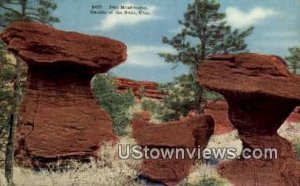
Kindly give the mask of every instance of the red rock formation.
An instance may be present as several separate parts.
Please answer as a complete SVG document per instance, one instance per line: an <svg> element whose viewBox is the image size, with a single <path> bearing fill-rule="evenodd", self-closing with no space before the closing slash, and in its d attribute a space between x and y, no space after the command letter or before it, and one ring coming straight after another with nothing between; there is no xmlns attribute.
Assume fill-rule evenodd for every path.
<svg viewBox="0 0 300 186"><path fill-rule="evenodd" d="M208 101L208 102L204 110L204 113L208 115L211 115L214 120L215 124L215 129L214 134L218 135L219 134L228 133L226 132L230 132L235 129L234 128L231 123L228 117L228 105L226 101L222 100L217 100L219 101Z"/></svg>
<svg viewBox="0 0 300 186"><path fill-rule="evenodd" d="M279 57L254 54L239 54L237 55L225 55L213 56L206 60L200 67L198 75L200 84L208 88L223 94L227 101L229 106L229 118L231 122L237 129L240 137L243 143L243 147L251 149L258 148L262 149L271 148L277 148L278 154L278 159L243 159L224 162L219 165L218 170L221 175L229 179L235 185L300 185L300 162L295 161L295 155L289 142L277 134L277 130L293 110L300 102L300 78L289 73L287 66L283 60Z"/></svg>
<svg viewBox="0 0 300 186"><path fill-rule="evenodd" d="M214 123L212 118L207 115L199 115L201 116L189 117L179 121L162 124L153 124L141 119L136 119L132 121L133 131L133 135L137 143L143 147L154 148L170 149L179 148L188 148L190 149L200 147L201 149L205 148L211 135L213 134ZM157 159L144 159L142 164L141 175L153 181L161 182L167 185L175 185L186 177L189 173L189 171L195 159L190 159L186 156L184 159L180 158L176 159L174 156L166 160L161 157Z"/></svg>
<svg viewBox="0 0 300 186"><path fill-rule="evenodd" d="M158 84L154 82L146 81L137 81L119 77L115 79L115 83L117 87L120 92L127 91L125 90L131 89L136 97L139 99L141 99L143 95L144 96L148 98L151 98L160 100L164 98L164 95L158 89Z"/></svg>
<svg viewBox="0 0 300 186"><path fill-rule="evenodd" d="M30 65L35 65L44 66L48 64L63 66L68 67L70 63L79 68L84 68L92 73L101 72L106 72L113 67L118 65L121 61L125 61L127 57L126 50L126 46L122 43L108 38L96 36L90 36L74 32L67 32L58 30L41 24L24 22L15 22L5 30L5 32L1 33L1 39L7 43L9 50L15 53Z"/></svg>
<svg viewBox="0 0 300 186"><path fill-rule="evenodd" d="M80 158L80 159L92 156L97 156L97 152L101 143L111 140L115 141L118 138L113 134L112 127L112 122L110 116L100 108L94 99L90 87L90 81L95 72L104 72L117 65L126 59L126 47L123 43L103 37L89 36L77 33L60 31L45 25L31 22L16 22L9 26L5 31L1 33L1 37L7 44L8 49L24 60L29 65L27 85L25 91L23 100L20 109L20 121L18 126L17 139L16 156L17 162L26 166L35 167L39 167L45 162L49 162L59 159Z"/></svg>
<svg viewBox="0 0 300 186"><path fill-rule="evenodd" d="M226 101L224 100L218 100L216 101L208 101L208 102L204 110L204 113L212 116L215 122L215 129L214 133L215 135L222 134L230 132L234 130L234 128L231 123L228 117L228 105ZM296 107L294 110L286 120L287 122L300 123L300 107Z"/></svg>

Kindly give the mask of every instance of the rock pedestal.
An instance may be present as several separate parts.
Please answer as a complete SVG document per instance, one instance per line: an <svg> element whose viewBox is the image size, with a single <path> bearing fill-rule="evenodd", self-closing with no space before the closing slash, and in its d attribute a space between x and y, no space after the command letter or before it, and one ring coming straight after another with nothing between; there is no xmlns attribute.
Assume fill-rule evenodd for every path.
<svg viewBox="0 0 300 186"><path fill-rule="evenodd" d="M83 159L97 156L98 151L101 144L108 141L114 141L118 140L112 130L112 121L109 115L101 109L94 99L90 86L90 82L93 76L97 72L105 72L117 65L126 59L126 46L122 43L108 38L85 35L73 32L64 32L41 24L30 22L15 22L1 33L1 38L7 45L8 49L27 63L29 67L28 72L28 79L19 113L20 119L17 134L16 158L17 162L23 165L31 167L40 167L45 163L55 161L59 159Z"/></svg>
<svg viewBox="0 0 300 186"><path fill-rule="evenodd" d="M240 54L236 55L219 55L208 58L200 67L198 72L199 78L199 82L205 87L223 94L227 101L229 106L229 119L238 131L243 144L243 148L254 149L258 148L264 150L268 148L277 148L278 159L273 159L268 156L257 159L253 156L249 159L242 158L238 160L224 162L219 165L218 170L221 175L227 178L235 185L300 185L300 163L295 160L295 155L289 142L277 134L278 129L294 109L300 102L300 78L289 73L287 66L283 60L276 56L272 56L253 54Z"/></svg>
<svg viewBox="0 0 300 186"><path fill-rule="evenodd" d="M199 115L197 116L185 118L179 121L161 124L153 124L140 118L132 120L133 130L133 135L138 145L144 148L147 147L150 149L162 149L165 153L168 149L170 153L173 148L174 154L168 158L163 158L162 154L156 159L144 159L142 165L140 172L141 176L147 178L152 181L163 183L166 185L176 185L182 180L187 177L196 157L188 157L188 154L184 152L184 158L179 152L178 159L175 154L176 149L191 150L196 149L195 155L197 155L198 149L203 150L206 146L214 130L214 123L212 118L207 115Z"/></svg>

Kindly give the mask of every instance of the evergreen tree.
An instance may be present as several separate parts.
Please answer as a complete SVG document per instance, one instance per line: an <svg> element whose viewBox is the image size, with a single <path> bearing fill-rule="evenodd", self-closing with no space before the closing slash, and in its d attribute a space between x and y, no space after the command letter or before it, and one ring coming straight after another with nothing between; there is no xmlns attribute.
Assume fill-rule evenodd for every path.
<svg viewBox="0 0 300 186"><path fill-rule="evenodd" d="M7 145L5 161L5 176L7 180L8 186L13 185L13 166L14 154L15 138L16 126L18 122L18 117L17 112L21 97L22 80L22 76L24 72L21 67L21 61L18 57L15 64L7 63L7 53L4 49L3 43L1 40L0 46L1 54L0 52L1 58L0 64L1 66L0 75L7 74L10 70L11 74L11 78L6 81L10 81L11 85L10 94L13 96L7 97L6 103L9 105L1 105L1 109L3 108L2 106L7 106L5 111L8 112L1 118L7 119L6 124L2 124L2 127L8 126L9 134L7 142ZM50 24L56 22L60 22L58 18L51 16L52 11L56 9L56 4L51 0L0 0L0 28L4 28L14 21L22 20L23 21L37 21L46 24ZM13 69L5 68L8 66L13 66ZM5 91L9 91L9 89L4 89ZM0 94L3 95L3 93L1 90ZM5 84L5 80L3 83Z"/></svg>
<svg viewBox="0 0 300 186"><path fill-rule="evenodd" d="M6 26L14 21L22 20L27 21L33 20L34 21L40 22L44 24L49 24L57 22L59 22L58 18L51 15L53 10L54 11L57 7L57 5L52 1L54 0L1 0L0 5L0 10L4 12L0 16L0 26L2 27L6 27Z"/></svg>
<svg viewBox="0 0 300 186"><path fill-rule="evenodd" d="M182 117L186 117L191 110L195 110L193 106L195 94L197 90L194 82L194 78L192 74L185 74L175 78L174 81L164 84L160 84L160 91L165 95L167 95L162 102L158 103L153 102L149 103L150 102L145 102L146 106L142 108L151 112L156 116L155 118L164 122L178 120ZM204 90L203 95L203 99L208 100L218 100L225 99L221 95L215 92L211 91Z"/></svg>
<svg viewBox="0 0 300 186"><path fill-rule="evenodd" d="M214 54L233 53L243 52L246 51L247 45L245 42L245 38L253 32L253 27L248 28L243 31L239 31L238 29L233 29L225 23L225 13L219 13L220 4L213 0L196 0L191 4L189 4L184 16L184 20L179 20L179 24L183 27L180 32L171 38L163 37L162 42L171 46L176 50L176 54L168 53L160 53L159 55L164 58L165 62L176 64L181 63L190 66L190 72L193 77L192 79L193 87L195 87L195 95L193 101L193 108L200 113L203 111L201 105L202 101L203 89L196 80L198 66L201 64L206 57Z"/></svg>
<svg viewBox="0 0 300 186"><path fill-rule="evenodd" d="M285 57L285 58L288 62L289 67L292 73L293 73L297 75L299 75L300 73L300 47L291 47L293 48L289 48L288 50L290 54L289 56Z"/></svg>

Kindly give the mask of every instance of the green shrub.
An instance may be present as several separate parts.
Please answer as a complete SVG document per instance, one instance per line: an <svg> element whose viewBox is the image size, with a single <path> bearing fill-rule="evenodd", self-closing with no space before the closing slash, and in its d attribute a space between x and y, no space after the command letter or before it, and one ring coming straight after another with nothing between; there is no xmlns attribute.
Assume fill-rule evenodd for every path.
<svg viewBox="0 0 300 186"><path fill-rule="evenodd" d="M220 94L216 92L207 90L205 88L203 95L203 99L206 100L224 100L224 97Z"/></svg>
<svg viewBox="0 0 300 186"><path fill-rule="evenodd" d="M296 155L297 159L300 160L300 140L299 140L293 145L294 147L294 148Z"/></svg>
<svg viewBox="0 0 300 186"><path fill-rule="evenodd" d="M113 122L113 128L115 133L120 136L126 135L126 128L128 125L130 121L131 117L130 108L133 106L134 102L134 96L131 90L129 90L126 92L122 93L118 93L115 86L114 87L113 79L114 78L107 75L96 75L92 83L93 91L97 101L98 101L101 107L102 108L111 115Z"/></svg>
<svg viewBox="0 0 300 186"><path fill-rule="evenodd" d="M15 75L15 70L13 66L10 62L11 62L7 57L7 53L4 49L3 47L4 47L2 42L0 42L0 139L1 137L1 133L7 123L8 117L11 111L12 99L13 101L12 83L14 79Z"/></svg>
<svg viewBox="0 0 300 186"><path fill-rule="evenodd" d="M146 100L148 99L144 100L143 101L141 105L142 110L151 112L152 113L156 113L158 108L158 104L155 102L151 100Z"/></svg>
<svg viewBox="0 0 300 186"><path fill-rule="evenodd" d="M224 182L219 180L215 178L207 178L205 179L204 179L200 181L196 184L189 184L186 186L220 186L224 185Z"/></svg>

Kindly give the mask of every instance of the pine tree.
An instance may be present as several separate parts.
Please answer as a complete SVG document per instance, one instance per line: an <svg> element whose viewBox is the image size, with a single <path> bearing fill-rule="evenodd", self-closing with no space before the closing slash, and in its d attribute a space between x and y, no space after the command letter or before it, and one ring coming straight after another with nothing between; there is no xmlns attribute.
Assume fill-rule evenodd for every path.
<svg viewBox="0 0 300 186"><path fill-rule="evenodd" d="M179 24L183 27L180 32L171 38L163 37L162 42L171 46L176 50L176 54L168 53L160 53L159 55L164 58L165 62L176 64L181 63L190 66L190 72L193 76L193 82L195 89L195 95L193 103L193 107L201 113L203 108L201 108L203 89L196 80L198 66L201 64L206 57L214 54L233 53L243 52L247 50L247 45L245 42L245 38L251 34L254 28L250 27L242 31L235 29L234 30L229 26L227 24L225 20L225 13L219 13L220 4L213 0L196 0L191 4L189 4L184 16L184 20L179 20Z"/></svg>
<svg viewBox="0 0 300 186"><path fill-rule="evenodd" d="M44 24L49 24L57 22L59 22L58 18L51 15L53 10L54 11L57 7L57 5L51 0L2 0L0 3L0 8L3 12L5 12L0 15L0 26L2 27L6 27L6 26L14 21L22 20L27 21L25 20L30 21L30 20L40 22Z"/></svg>
<svg viewBox="0 0 300 186"><path fill-rule="evenodd" d="M300 47L291 47L293 48L289 48L288 50L290 54L289 56L285 57L285 58L288 62L289 67L292 73L293 73L297 75L299 75L300 73Z"/></svg>
<svg viewBox="0 0 300 186"><path fill-rule="evenodd" d="M52 23L59 22L58 18L51 16L52 11L56 9L56 4L51 0L0 0L0 28L4 28L14 21L35 21L50 25ZM21 59L16 58L16 64L7 64L3 63L7 60L1 60L1 66L9 65L13 65L13 74L10 80L12 84L12 88L11 93L12 96L8 102L9 106L8 116L4 117L8 119L7 123L9 130L9 136L8 136L6 153L5 162L5 176L7 180L8 186L13 185L13 170L15 138L16 127L18 122L18 117L17 113L19 104L21 99L22 76L23 72L21 66ZM1 55L1 59L5 59L7 54L7 53L4 49L4 47L2 40L0 44ZM5 68L1 68L1 74L5 72L3 72Z"/></svg>
<svg viewBox="0 0 300 186"><path fill-rule="evenodd" d="M195 111L193 106L196 88L194 82L194 78L192 74L184 74L180 76L175 77L173 81L164 84L160 84L159 88L162 93L167 96L163 99L163 101L158 103L152 102L145 102L145 104L142 104L142 108L153 113L155 117L154 118L164 122L173 121L179 120L182 117L186 117L191 111ZM224 99L223 96L215 92L211 91L204 90L203 95L203 100L220 100Z"/></svg>

